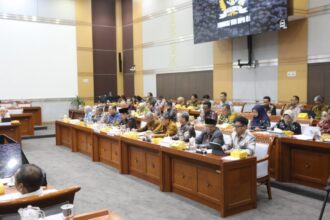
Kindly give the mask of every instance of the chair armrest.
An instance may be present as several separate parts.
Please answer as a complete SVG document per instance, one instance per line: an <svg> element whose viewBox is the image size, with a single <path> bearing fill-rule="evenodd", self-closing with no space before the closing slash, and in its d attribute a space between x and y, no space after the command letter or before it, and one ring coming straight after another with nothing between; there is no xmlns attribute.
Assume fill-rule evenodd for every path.
<svg viewBox="0 0 330 220"><path fill-rule="evenodd" d="M259 163L269 160L269 155L267 155L267 156L259 160L257 160L257 163Z"/></svg>

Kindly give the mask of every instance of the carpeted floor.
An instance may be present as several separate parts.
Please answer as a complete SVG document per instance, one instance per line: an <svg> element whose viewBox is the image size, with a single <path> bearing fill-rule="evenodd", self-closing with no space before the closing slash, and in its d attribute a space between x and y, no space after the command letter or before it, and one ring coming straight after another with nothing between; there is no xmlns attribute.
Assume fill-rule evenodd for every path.
<svg viewBox="0 0 330 220"><path fill-rule="evenodd" d="M35 163L44 169L47 173L48 183L57 188L61 188L74 185L80 185L83 189L76 195L75 204L75 213L82 213L106 208L119 214L128 220L204 220L221 219L215 210L193 201L172 193L164 193L160 192L159 187L129 175L120 175L117 170L109 166L98 163L92 162L91 159L79 153L72 153L68 148L55 145L55 138L37 139L23 140L23 148L27 157L31 163ZM322 205L321 201L286 192L278 189L272 188L273 200L268 200L266 191L264 186L259 186L257 196L258 200L257 209L248 211L240 214L228 217L225 219L250 220L283 220L287 219L294 220L310 220L317 219ZM324 220L330 219L330 203L325 210Z"/></svg>

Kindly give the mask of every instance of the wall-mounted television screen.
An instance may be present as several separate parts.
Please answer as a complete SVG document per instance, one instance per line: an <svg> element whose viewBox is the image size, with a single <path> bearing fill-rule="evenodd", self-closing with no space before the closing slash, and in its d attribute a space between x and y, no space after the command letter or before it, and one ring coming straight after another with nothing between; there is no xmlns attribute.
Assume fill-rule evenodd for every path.
<svg viewBox="0 0 330 220"><path fill-rule="evenodd" d="M270 31L274 31L287 28L288 18L288 4L287 0L193 0L194 39L195 44L198 43L213 41L221 39L252 35Z"/></svg>

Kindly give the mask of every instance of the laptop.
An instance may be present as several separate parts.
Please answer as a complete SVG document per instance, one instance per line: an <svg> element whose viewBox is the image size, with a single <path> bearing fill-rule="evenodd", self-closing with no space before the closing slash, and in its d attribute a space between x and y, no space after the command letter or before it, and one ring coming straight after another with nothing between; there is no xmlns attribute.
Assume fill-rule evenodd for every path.
<svg viewBox="0 0 330 220"><path fill-rule="evenodd" d="M222 147L223 146L219 144L214 142L210 142L209 144L212 150L212 154L214 154L220 156L227 156L227 154L223 151Z"/></svg>

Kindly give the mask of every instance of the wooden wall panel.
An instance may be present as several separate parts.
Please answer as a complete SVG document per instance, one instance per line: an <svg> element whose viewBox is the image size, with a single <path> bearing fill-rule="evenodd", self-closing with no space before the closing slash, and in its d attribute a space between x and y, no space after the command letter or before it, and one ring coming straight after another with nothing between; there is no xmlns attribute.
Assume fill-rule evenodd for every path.
<svg viewBox="0 0 330 220"><path fill-rule="evenodd" d="M78 95L84 98L87 104L93 104L94 98L94 92L93 69L93 49L91 19L91 0L83 0L79 1L76 1L75 8L77 25L76 23L76 30L77 52L77 66L78 74L77 72L78 82Z"/></svg>
<svg viewBox="0 0 330 220"><path fill-rule="evenodd" d="M325 97L325 99L326 103L330 103L330 63L317 63L315 64L309 64L308 67L308 103L313 103L313 100L316 95L321 95Z"/></svg>
<svg viewBox="0 0 330 220"><path fill-rule="evenodd" d="M122 13L123 35L123 68L124 90L124 94L129 97L133 96L134 94L134 74L130 70L133 65L134 65L133 52L133 13L132 4L133 4L132 0L122 0Z"/></svg>
<svg viewBox="0 0 330 220"><path fill-rule="evenodd" d="M93 67L94 73L94 90L95 96L98 96L106 94L110 92L115 95L117 94L117 66L116 43L116 0L92 0L92 16L93 38L93 57L94 63Z"/></svg>
<svg viewBox="0 0 330 220"><path fill-rule="evenodd" d="M167 98L175 98L179 96L183 96L188 100L192 94L195 93L201 98L203 95L208 94L212 97L213 91L213 76L212 71L201 71L199 72L173 73L167 74L159 74L156 76L157 88L157 95L161 95Z"/></svg>
<svg viewBox="0 0 330 220"><path fill-rule="evenodd" d="M140 19L142 16L142 0L134 0L133 3L133 31L134 35L133 35L134 57L134 62L136 69L136 71L134 75L134 90L136 95L144 96L143 95L143 64L143 58L142 37L142 23Z"/></svg>
<svg viewBox="0 0 330 220"><path fill-rule="evenodd" d="M308 28L308 22L307 18L302 20L294 21L290 22L288 29L279 31L279 53L278 58L279 62L278 71L278 102L285 102L289 101L292 95L299 95L302 103L307 102L307 60ZM296 77L288 77L286 73L290 71L296 71Z"/></svg>
<svg viewBox="0 0 330 220"><path fill-rule="evenodd" d="M232 66L233 60L233 46L232 39L217 41L213 43L213 60L214 64L213 75L213 97L218 100L220 93L224 91L227 92L228 99L232 99L233 95L233 70Z"/></svg>

